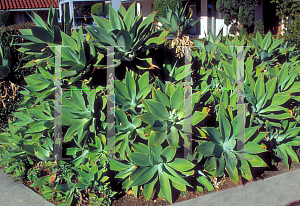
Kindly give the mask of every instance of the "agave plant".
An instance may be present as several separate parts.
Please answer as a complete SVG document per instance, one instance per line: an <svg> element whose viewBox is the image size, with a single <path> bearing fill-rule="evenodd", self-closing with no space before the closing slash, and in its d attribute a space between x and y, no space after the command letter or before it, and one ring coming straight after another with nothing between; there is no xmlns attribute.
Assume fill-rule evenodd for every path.
<svg viewBox="0 0 300 206"><path fill-rule="evenodd" d="M49 133L45 132L45 133L39 130L36 124L34 128L26 130L22 125L16 124L9 124L9 133L7 132L1 133L0 136L1 144L7 145L8 148L12 148L5 153L2 159L6 160L8 158L9 161L4 163L6 163L8 167L9 165L7 173L13 171L16 166L17 165L11 164L13 160L18 161L22 161L28 158L36 161L45 160L50 157L51 154L53 154L53 141L50 137ZM44 137L42 142L41 138L42 135ZM34 112L39 113L39 111L37 110ZM21 116L20 112L17 116ZM27 116L23 115L23 119ZM15 157L12 160L11 157ZM31 117L26 117L29 118Z"/></svg>
<svg viewBox="0 0 300 206"><path fill-rule="evenodd" d="M255 50L253 54L257 56L256 61L258 65L262 65L265 61L269 66L274 66L278 63L282 63L286 61L295 61L298 57L300 55L295 55L291 56L286 53L293 53L295 46L293 47L288 47L287 44L283 45L282 46L283 40L278 37L274 40L271 36L271 32L268 32L268 33L263 40L261 35L258 31L256 34L256 38L251 38L251 39L248 43L253 46L253 51L255 46Z"/></svg>
<svg viewBox="0 0 300 206"><path fill-rule="evenodd" d="M184 81L184 78L191 74L191 71L187 72L186 69L185 65L188 67L192 65L184 64L184 62L178 58L174 56L171 50L167 50L165 47L163 50L160 50L156 53L159 54L153 58L158 58L162 61L158 62L157 62L159 70L157 70L157 77L158 75L157 81L160 81L159 85L160 84L164 84L165 86L170 82L176 85L176 84L181 82Z"/></svg>
<svg viewBox="0 0 300 206"><path fill-rule="evenodd" d="M168 33L168 31L153 32L153 20L156 13L151 13L144 21L142 15L135 17L135 2L129 8L127 12L123 6L120 7L118 12L116 11L110 6L109 13L109 20L95 16L92 17L97 25L98 26L86 25L87 32L89 32L98 47L106 53L106 46L115 46L115 58L120 60L122 62L132 62L140 69L150 69L152 66L152 62L151 58L146 58L146 52L150 49L155 47L160 44L164 43L164 39Z"/></svg>
<svg viewBox="0 0 300 206"><path fill-rule="evenodd" d="M77 31L72 31L72 35L71 37L59 30L58 30L61 41L59 42L61 45L61 65L63 69L62 74L62 78L67 79L69 84L75 82L81 78L91 70L92 66L96 66L100 62L104 55L98 55L98 63L96 57L96 52L94 46L84 39L82 27ZM29 55L24 59L31 59L34 55L34 59L28 62L24 67L31 67L35 65L41 65L41 63L46 62L54 67L55 63L55 56L56 50L55 46L59 46L58 43L53 43L51 42L46 44L40 43L42 48L34 47L32 50L30 45L34 45L34 43L24 43L18 44L22 47L18 50L26 54L28 53L33 55ZM31 36L30 30L22 33L30 32L28 36Z"/></svg>
<svg viewBox="0 0 300 206"><path fill-rule="evenodd" d="M36 72L36 73L29 76L25 79L28 85L23 92L21 91L23 95L26 95L24 99L23 105L14 113L16 116L14 123L11 123L11 125L21 126L27 129L25 132L27 134L43 133L47 128L49 133L53 127L54 114L53 110L54 108L53 106L54 88L53 77L51 74L41 67L37 68L41 73Z"/></svg>
<svg viewBox="0 0 300 206"><path fill-rule="evenodd" d="M176 37L172 40L171 44L171 48L176 48L176 54L179 58L184 56L182 47L187 46L191 46L193 45L193 41L189 39L189 36L185 36L184 34L188 32L192 27L198 23L200 19L198 19L192 22L191 18L192 16L192 10L189 10L189 13L185 16L186 10L187 3L184 8L179 9L181 8L180 7L178 3L176 7L173 11L168 8L166 11L166 18L159 16L157 16L157 17L161 24L160 29L166 30L170 30L169 35L169 36L173 36Z"/></svg>
<svg viewBox="0 0 300 206"><path fill-rule="evenodd" d="M171 188L172 186L181 191L186 191L186 186L192 186L182 177L185 177L179 174L181 173L187 176L194 174L191 169L195 166L191 162L185 159L177 158L174 159L176 153L176 149L172 149L169 146L163 149L160 145L155 147L152 145L156 134L152 131L147 145L141 143L137 144L133 144L133 152L129 153L128 156L129 163L126 164L115 160L110 160L112 170L119 171L119 174L115 177L124 179L129 176L132 178L126 179L123 183L123 188L127 190L131 187L134 192L135 196L137 196L138 187L143 186L144 196L149 200L156 184L159 183L160 187L158 194L161 198L165 197L172 204L172 197Z"/></svg>
<svg viewBox="0 0 300 206"><path fill-rule="evenodd" d="M64 135L65 141L70 141L76 133L77 135L79 143L91 133L98 134L98 128L96 127L97 121L104 121L105 115L101 110L106 107L106 98L97 95L97 90L101 90L101 86L92 91L91 92L84 82L83 82L81 87L84 91L83 95L79 92L77 87L72 86L70 91L63 92L62 103L63 110L62 115L62 125L69 127ZM16 114L18 119L11 125L25 126L29 126L28 130L24 133L37 133L42 132L46 129L53 132L54 108L53 104L54 90L53 76L43 68L39 67L40 72L29 76L25 79L28 84L27 90L24 94L28 95L23 105L24 107L20 108ZM51 66L47 65L48 69L50 70ZM100 125L105 127L105 123ZM95 106L95 100L97 103ZM87 101L88 105L85 105Z"/></svg>
<svg viewBox="0 0 300 206"><path fill-rule="evenodd" d="M231 89L235 88L236 79L236 75L237 55L236 56L237 50L233 45L244 45L244 40L239 41L236 37L232 43L226 38L226 47L222 42L222 34L223 30L222 28L216 38L210 30L207 37L206 35L206 40L203 42L195 39L193 40L194 44L198 49L191 52L194 59L193 78L197 80L194 85L195 89L207 88L210 84L214 88L222 88Z"/></svg>
<svg viewBox="0 0 300 206"><path fill-rule="evenodd" d="M102 111L106 106L106 98L97 95L97 90L90 91L87 86L83 82L82 87L85 91L81 94L77 87L71 87L71 92L65 92L62 101L62 124L66 126L70 126L64 136L64 140L68 141L72 140L74 135L77 134L77 142L80 143L92 133L97 135L100 130L104 131L106 127L105 121L105 115ZM98 130L99 121L103 122L103 123ZM96 89L100 90L100 87ZM85 105L87 101L88 105ZM97 105L94 105L96 101ZM71 99L68 98L71 97Z"/></svg>
<svg viewBox="0 0 300 206"><path fill-rule="evenodd" d="M51 66L48 66L44 68L42 67L38 67L38 69L35 74L33 74L25 78L25 80L28 85L22 93L25 97L24 106L28 107L31 106L34 101L34 105L38 104L39 102L44 100L53 98L54 96L53 91L54 93L55 88L54 87L54 83L53 78L54 80L53 74L47 71L50 70L51 72Z"/></svg>
<svg viewBox="0 0 300 206"><path fill-rule="evenodd" d="M31 42L15 44L22 47L17 51L27 54L22 60L31 60L23 66L26 67L32 67L36 65L40 65L44 67L47 64L54 66L56 49L55 46L61 46L61 65L63 69L62 78L67 79L69 84L77 81L90 71L92 71L92 66L97 66L104 56L100 54L97 55L94 47L89 40L90 37L84 38L82 27L77 31L71 31L72 18L66 26L64 18L62 19L63 25L61 29L58 23L58 17L54 9L50 8L48 16L47 24L42 20L40 16L34 13L34 18L32 18L36 25L28 29L20 30L21 34L18 37L24 38L30 40Z"/></svg>
<svg viewBox="0 0 300 206"><path fill-rule="evenodd" d="M133 76L132 77L128 70L128 72L126 72L125 78L123 82L119 81L115 81L115 100L117 105L125 112L130 109L137 107L141 108L141 102L150 92L153 84L149 84L149 73L147 72L143 74L139 79L138 77L137 84Z"/></svg>
<svg viewBox="0 0 300 206"><path fill-rule="evenodd" d="M71 167L72 171L68 175L62 177L66 183L62 184L57 184L54 189L57 191L63 192L68 205L70 205L77 195L81 196L81 192L87 191L90 196L95 198L90 198L98 201L103 204L108 203L109 199L115 194L113 193L109 193L109 185L107 173L107 162L102 140L96 135L93 139L92 143L86 144L85 147L73 147L67 149L67 155L72 155L74 159L68 163ZM95 193L99 191L101 194L102 198L96 198ZM78 182L74 184L75 177Z"/></svg>
<svg viewBox="0 0 300 206"><path fill-rule="evenodd" d="M297 69L299 65L291 62L285 62L276 69L277 68L273 68L269 67L265 73L267 77L271 79L271 78L278 77L278 83L276 86L276 90L278 93L283 92L287 92L288 90L292 94L296 96L298 96L299 95L298 90L300 87L300 81L299 83L300 77L299 72Z"/></svg>
<svg viewBox="0 0 300 206"><path fill-rule="evenodd" d="M179 141L179 134L184 140L186 146L189 146L186 135L184 135L184 122L188 119L186 118L191 118L191 123L193 126L197 124L201 121L206 117L208 112L207 108L202 108L202 111L194 111L194 105L196 101L200 99L200 92L197 92L192 95L194 100L192 104L191 112L191 116L187 116L186 112L184 108L184 91L182 82L175 88L173 84L169 83L165 89L165 94L162 90L153 88L152 93L152 99L146 99L142 101L147 113L142 114L141 117L142 121L149 125L149 126L156 134L153 141L154 146L157 146L161 144L167 139L168 142L171 148L177 148Z"/></svg>
<svg viewBox="0 0 300 206"><path fill-rule="evenodd" d="M263 142L266 145L270 152L271 156L271 164L273 165L275 160L275 156L279 157L289 169L289 161L288 156L299 164L299 160L297 155L294 151L292 147L292 146L296 147L300 147L300 135L299 137L300 128L298 127L297 126L296 122L290 122L286 120L282 121L283 125L282 129L278 127L274 127L269 121L266 121L266 133L267 131L266 137Z"/></svg>
<svg viewBox="0 0 300 206"><path fill-rule="evenodd" d="M291 93L287 91L285 92L281 92L277 93L275 89L278 82L277 77L272 78L265 84L262 74L259 75L256 82L252 78L247 72L245 91L245 97L248 102L246 116L250 116L250 127L253 123L262 125L266 119L270 120L274 126L278 126L281 127L279 123L274 122L274 120L282 120L292 118L292 114L288 113L288 109L279 105L282 105L292 98Z"/></svg>
<svg viewBox="0 0 300 206"><path fill-rule="evenodd" d="M259 128L259 126L255 127L250 127L245 129L245 136L244 149L240 148L237 148L237 141L242 141L236 139L236 134L233 129L236 128L236 117L230 121L230 117L223 106L221 106L218 114L219 118L219 128L209 127L201 128L207 135L209 141L201 141L197 147L197 152L207 158L205 162L204 166L207 171L214 171L214 176L218 177L223 175L225 170L226 170L232 180L237 184L238 180L238 170L240 170L243 177L249 180L253 178L250 170L250 166L255 167L267 167L266 163L259 157L255 154L266 152L267 151L257 144L264 138L264 134L257 135L256 132ZM251 141L249 140L253 137L255 138Z"/></svg>
<svg viewBox="0 0 300 206"><path fill-rule="evenodd" d="M166 18L159 16L157 17L159 21L160 21L162 25L160 27L161 29L168 30L170 29L169 35L171 36L182 37L183 34L187 32L201 20L199 19L193 21L191 20L192 14L192 10L189 10L188 14L186 16L186 10L187 4L183 7L181 9L178 3L177 6L173 11L168 8L166 11Z"/></svg>
<svg viewBox="0 0 300 206"><path fill-rule="evenodd" d="M49 43L60 44L62 40L61 33L61 29L59 25L58 20L57 12L50 6L48 14L47 24L43 21L41 17L34 12L34 18L30 16L36 26L31 26L30 29L22 29L19 31L23 34L15 36L17 37L24 38L32 42L25 43L15 44L22 47L19 50L20 52L25 53L27 52L29 55L23 59L30 59L34 58L34 60L39 59L43 59L52 55L53 54L48 46ZM63 31L65 33L68 35L71 35L72 18L66 25L64 12L62 15ZM64 10L65 12L65 7Z"/></svg>
<svg viewBox="0 0 300 206"><path fill-rule="evenodd" d="M210 30L208 33L205 38L206 40L204 42L196 39L193 39L194 45L201 51L205 50L209 53L213 53L218 47L216 46L220 43L222 43L222 41L223 27L219 32L217 36L215 37L213 33Z"/></svg>
<svg viewBox="0 0 300 206"><path fill-rule="evenodd" d="M215 111L219 110L219 109L221 106L222 105L226 108L230 115L231 119L233 119L233 111L234 113L237 109L237 94L235 90L231 90L227 91L223 90L219 91L220 90L214 90L212 93L211 98L208 99L212 99L215 101L212 101L213 105L215 105Z"/></svg>

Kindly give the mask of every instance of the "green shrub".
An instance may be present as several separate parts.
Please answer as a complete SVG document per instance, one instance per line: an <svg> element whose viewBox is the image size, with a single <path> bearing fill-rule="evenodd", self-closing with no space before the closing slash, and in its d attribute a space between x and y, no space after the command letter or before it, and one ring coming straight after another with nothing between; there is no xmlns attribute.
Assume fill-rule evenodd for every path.
<svg viewBox="0 0 300 206"><path fill-rule="evenodd" d="M0 11L0 27L4 26L8 26L12 24L12 19L11 12L7 11Z"/></svg>
<svg viewBox="0 0 300 206"><path fill-rule="evenodd" d="M227 26L231 25L230 34L236 35L237 31L241 34L248 34L252 32L253 32L254 26L255 7L259 4L257 0L250 0L246 1L240 0L217 0L216 5L217 10L220 12L225 12L224 18L224 22ZM241 28L244 31L240 31Z"/></svg>
<svg viewBox="0 0 300 206"><path fill-rule="evenodd" d="M92 5L87 3L81 4L79 3L78 5L77 3L75 4L76 6L74 10L76 12L76 16L81 17L86 16L90 16L91 14L91 9Z"/></svg>
<svg viewBox="0 0 300 206"><path fill-rule="evenodd" d="M103 8L102 3L96 3L98 4L94 4L91 9L91 14L93 14L101 16L103 15ZM106 15L108 15L109 11L109 3L105 3Z"/></svg>
<svg viewBox="0 0 300 206"><path fill-rule="evenodd" d="M12 35L18 35L22 34L18 31L21 29L28 29L35 24L31 23L21 23L1 28L1 32L3 35L2 42L0 42L10 48L10 53L11 63L10 70L7 76L3 79L1 79L0 86L0 94L1 98L0 107L0 128L4 128L7 124L9 119L12 119L13 115L14 110L15 112L21 104L23 100L23 95L19 92L23 90L22 87L27 85L24 79L25 76L32 74L33 70L32 68L20 68L28 61L24 60L21 60L25 55L18 51L19 46L9 46L10 42L14 44L25 42L25 40L21 38L12 38Z"/></svg>
<svg viewBox="0 0 300 206"><path fill-rule="evenodd" d="M254 33L259 32L260 34L264 34L264 25L262 21L260 20L258 21L256 21L255 24Z"/></svg>
<svg viewBox="0 0 300 206"><path fill-rule="evenodd" d="M293 21L294 22L290 24L287 29L284 33L284 35L286 42L289 42L289 46L294 46L297 48L295 49L300 49L300 39L299 41L300 33L300 17L298 17ZM300 15L299 13L298 15Z"/></svg>
<svg viewBox="0 0 300 206"><path fill-rule="evenodd" d="M21 33L17 31L19 30L22 29L29 29L31 25L32 26L36 25L32 22L20 22L22 23L10 25L5 27L3 27L0 29L10 33L10 35L17 35ZM12 33L13 32L15 33Z"/></svg>
<svg viewBox="0 0 300 206"><path fill-rule="evenodd" d="M285 42L288 42L289 46L295 46L297 50L298 49L300 48L300 43L299 39L300 35L300 14L299 10L300 2L298 1L292 1L276 0L272 0L271 3L275 3L276 5L276 14L279 18L283 20L283 21L284 22L280 22L280 26L283 23L284 28L283 31L283 35L285 39Z"/></svg>

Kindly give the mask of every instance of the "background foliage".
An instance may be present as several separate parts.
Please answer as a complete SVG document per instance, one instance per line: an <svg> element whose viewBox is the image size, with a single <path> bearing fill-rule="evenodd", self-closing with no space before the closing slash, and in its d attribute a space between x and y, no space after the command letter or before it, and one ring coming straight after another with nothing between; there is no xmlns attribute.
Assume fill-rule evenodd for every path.
<svg viewBox="0 0 300 206"><path fill-rule="evenodd" d="M14 174L16 179L33 181L31 187L37 188L46 199L61 205L91 204L100 205L110 205L117 196L131 190L136 198L142 194L148 200L154 195L173 203L175 199L172 191L176 190L184 194L188 191L210 191L215 189L219 180L226 175L237 185L240 176L247 181L255 179L255 169L271 167L276 161L283 161L288 168L292 160L299 164L299 158L296 153L300 145L300 94L299 53L295 47L290 47L283 39L272 37L271 33L262 36L259 32L252 36L222 37L222 29L216 37L210 31L204 40L191 39L192 43L199 48L191 50L191 64L185 65L184 56L176 55L176 48L169 48L165 39L171 30L163 27L159 32L154 27L154 12L145 19L136 15L134 2L127 11L121 6L118 12L109 7L109 20L93 16L96 26L85 26L88 33L84 38L82 26L77 30L71 30L70 22L58 23L56 12L50 7L47 23L34 13L34 25L27 29L20 30L18 37L27 41L14 44L27 62L23 67L33 69L34 73L25 78L27 85L21 93L25 96L22 105L14 114L14 118L0 134L0 145L1 163L5 172ZM55 50L52 46L69 46L61 48L62 82L62 135L61 140L62 156L70 160L59 160L54 145L56 137L54 124L54 98ZM244 72L245 118L245 124L239 120L236 86L238 53L236 45L247 46L244 52ZM107 80L107 58L110 54L105 47L115 45L115 77ZM245 140L237 140L236 136L244 133L237 129L245 127ZM190 73L192 78L191 87L187 87L184 82ZM185 101L185 94L191 91L192 101ZM107 139L107 132L114 128L114 137ZM115 116L113 124L108 118L109 114ZM184 157L185 148L190 148L190 153ZM237 147L239 141L243 141L244 148ZM186 68L191 68L189 74Z"/></svg>
<svg viewBox="0 0 300 206"><path fill-rule="evenodd" d="M74 10L76 15L75 14L75 18L76 16L81 17L86 16L91 16L91 10L92 4L85 2L87 3L77 3L73 6L75 6L75 9Z"/></svg>
<svg viewBox="0 0 300 206"><path fill-rule="evenodd" d="M21 68L27 61L21 60L25 55L17 51L18 46L10 46L6 43L19 43L24 42L24 39L13 37L13 35L17 35L21 34L18 29L27 29L31 26L35 24L31 23L22 23L13 25L1 28L1 31L3 35L2 43L10 48L11 60L12 64L10 68L10 72L7 77L1 80L0 87L1 94L0 117L0 123L2 130L7 124L9 119L12 119L12 114L19 106L23 100L23 95L19 92L23 90L22 86L23 87L27 85L24 79L24 77L33 73L33 68Z"/></svg>
<svg viewBox="0 0 300 206"><path fill-rule="evenodd" d="M103 15L103 8L102 3L96 3L98 4L94 4L91 8L91 14L100 15L100 16ZM106 14L110 13L109 12L109 3L105 3Z"/></svg>
<svg viewBox="0 0 300 206"><path fill-rule="evenodd" d="M13 20L10 12L8 11L1 11L0 14L0 26L8 26L12 24L12 20Z"/></svg>
<svg viewBox="0 0 300 206"><path fill-rule="evenodd" d="M231 25L230 31L230 34L236 35L237 31L240 35L252 33L254 28L254 16L255 6L257 6L259 2L259 0L242 1L243 0L217 0L216 7L219 12L221 12L225 11L224 19L224 23L228 26L229 25Z"/></svg>
<svg viewBox="0 0 300 206"><path fill-rule="evenodd" d="M300 14L299 10L300 2L296 1L287 1L277 0L273 0L270 2L276 4L277 9L276 11L276 15L283 21L279 23L284 25L284 36L286 40L287 41L288 41L290 46L296 45L296 48L299 48L299 38L300 32L299 34L300 24Z"/></svg>
<svg viewBox="0 0 300 206"><path fill-rule="evenodd" d="M255 33L258 32L261 34L264 34L264 25L262 21L260 20L258 21L256 21L255 24L254 31Z"/></svg>

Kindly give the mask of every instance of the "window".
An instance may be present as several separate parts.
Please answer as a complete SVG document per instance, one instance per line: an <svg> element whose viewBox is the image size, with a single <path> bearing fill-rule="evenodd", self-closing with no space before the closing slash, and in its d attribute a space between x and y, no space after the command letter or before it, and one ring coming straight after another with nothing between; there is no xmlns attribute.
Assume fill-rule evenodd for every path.
<svg viewBox="0 0 300 206"><path fill-rule="evenodd" d="M25 20L25 22L32 22L32 20L28 14L26 13L28 12L24 12Z"/></svg>

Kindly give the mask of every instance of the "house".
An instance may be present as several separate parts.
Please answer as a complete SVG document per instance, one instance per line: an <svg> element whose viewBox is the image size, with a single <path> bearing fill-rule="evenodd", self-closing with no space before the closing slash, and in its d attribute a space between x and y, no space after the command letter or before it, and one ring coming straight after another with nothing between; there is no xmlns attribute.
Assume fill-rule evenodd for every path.
<svg viewBox="0 0 300 206"><path fill-rule="evenodd" d="M216 4L217 0L182 0L184 6L188 1L188 6L193 12L192 18L196 19L200 17L200 22L189 31L194 36L198 38L204 38L210 29L216 36L223 26L223 35L226 36L229 32L230 26L224 25L224 16L225 12L219 12L216 8ZM272 0L260 0L259 5L255 7L255 17L254 21L258 21L261 20L264 24L266 34L269 30L274 35L282 32L282 28L279 24L279 19L276 15L276 5L269 2ZM148 16L152 12L154 0L146 0L142 1L137 1L140 5L137 6L144 17ZM124 4L122 0L122 4L125 8L130 6L131 2L124 2Z"/></svg>
<svg viewBox="0 0 300 206"><path fill-rule="evenodd" d="M102 3L103 5L103 11L104 15L102 16L109 17L106 15L108 15L106 11L105 10L105 3L108 3L108 1L94 0L84 0L86 1L78 0L57 0L59 5L59 14L62 14L63 7L65 4L66 10L66 16L65 16L67 23L74 15L73 22L73 29L74 29L78 26L79 26L83 23L92 24L93 22L91 16L83 16L85 15L80 16L77 11L81 9L85 5L93 5L97 3ZM116 5L113 5L116 10L118 10L119 6L120 5L114 6ZM88 19L88 21L83 21L83 19ZM62 17L59 18L62 19Z"/></svg>
<svg viewBox="0 0 300 206"><path fill-rule="evenodd" d="M73 29L75 29L78 25L79 27L82 23L86 23L89 24L88 21L82 21L82 19L91 19L90 15L89 17L83 16L78 16L78 12L75 12L81 7L88 4L93 5L97 3L102 3L103 11L103 16L101 17L105 17L108 18L108 14L105 10L105 3L111 3L112 7L116 10L118 10L121 4L125 3L130 2L129 4L130 6L133 1L134 3L134 0L114 0L110 1L100 0L84 0L86 1L78 0L57 0L59 5L59 13L62 14L63 7L65 4L66 8L66 21L69 21L72 17L74 14L73 23ZM93 21L89 23L92 25ZM140 5L139 2L138 5Z"/></svg>
<svg viewBox="0 0 300 206"><path fill-rule="evenodd" d="M37 13L44 21L46 21L48 16L48 11L51 5L53 6L51 7L58 9L59 6L57 1L55 0L1 0L0 3L0 11L6 10L10 11L13 17L13 21L15 25L16 24L23 22L30 22L32 21L30 17L29 17L27 13L28 13L32 16L33 16L33 12Z"/></svg>
<svg viewBox="0 0 300 206"><path fill-rule="evenodd" d="M135 0L113 0L109 1L101 0L84 0L86 1L78 0L1 0L0 5L0 11L6 10L10 11L13 17L13 22L16 24L22 22L28 22L32 21L28 14L33 15L33 11L43 18L43 20L47 20L49 5L59 10L60 15L62 12L63 4L66 4L66 16L67 20L71 19L74 12L80 9L80 5L89 4L102 3L103 5L106 3L111 3L113 8L117 11L121 4L127 9ZM216 36L223 26L223 35L228 35L230 27L224 25L224 12L218 12L215 5L217 0L188 0L188 7L193 11L193 19L200 18L200 22L190 30L190 34L198 38L203 38L208 32L210 29ZM263 20L262 21L265 27L265 34L270 30L273 34L282 33L282 28L279 24L279 20L275 13L276 9L275 5L270 3L270 0L260 0L259 5L255 9L255 21ZM154 0L138 0L136 6L136 15L142 14L145 19L152 11ZM76 12L73 21L73 29L83 21L77 21L85 17L76 16ZM107 13L105 10L105 6L103 6L103 11L105 18ZM183 4L186 4L187 0L183 0Z"/></svg>
<svg viewBox="0 0 300 206"><path fill-rule="evenodd" d="M228 35L229 33L230 26L224 25L224 16L225 12L218 12L216 8L216 0L188 0L188 7L193 11L193 18L195 19L200 18L200 22L189 31L191 35L197 38L204 38L208 31L212 31L213 34L217 35L220 29L223 27L223 36ZM255 22L260 20L264 23L265 29L265 33L271 31L273 35L279 33L283 30L279 25L279 19L275 14L276 10L276 6L270 3L270 0L260 0L259 5L255 7ZM104 4L109 2L115 10L118 10L121 4L127 9L135 0L113 0L109 1L99 0L101 1L89 0L82 1L80 0L58 0L60 13L65 2L67 10L68 15L67 16L69 20L72 16L77 4L88 3L92 4L101 2L104 5ZM142 14L145 19L152 11L154 0L137 0L136 9L136 15ZM76 18L80 18L75 16L76 17L73 21L73 28L78 25L76 22ZM103 5L103 10L104 16L106 16L105 7ZM183 0L183 4L186 4L187 0Z"/></svg>

